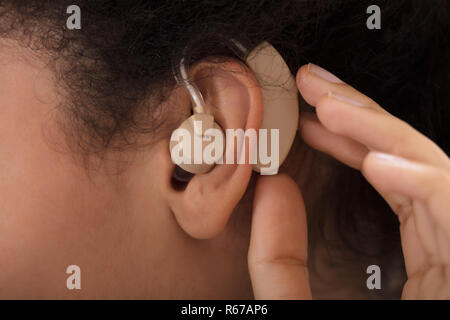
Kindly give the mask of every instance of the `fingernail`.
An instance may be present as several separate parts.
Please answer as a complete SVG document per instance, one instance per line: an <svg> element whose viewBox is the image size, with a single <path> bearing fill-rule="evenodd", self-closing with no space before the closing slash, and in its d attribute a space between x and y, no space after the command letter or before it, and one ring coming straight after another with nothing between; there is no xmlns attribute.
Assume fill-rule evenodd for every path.
<svg viewBox="0 0 450 320"><path fill-rule="evenodd" d="M328 92L328 96L335 99L345 103L351 104L351 105L360 107L364 106L364 104L351 98L345 96L332 92Z"/></svg>
<svg viewBox="0 0 450 320"><path fill-rule="evenodd" d="M331 73L324 69L316 65L309 63L308 66L308 71L325 80L329 82L336 83L342 83L344 82Z"/></svg>

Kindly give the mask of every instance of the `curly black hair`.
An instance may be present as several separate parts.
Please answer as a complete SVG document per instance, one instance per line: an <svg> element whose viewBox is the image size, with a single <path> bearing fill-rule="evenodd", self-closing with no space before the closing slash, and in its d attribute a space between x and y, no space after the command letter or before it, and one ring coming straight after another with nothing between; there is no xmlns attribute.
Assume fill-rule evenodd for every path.
<svg viewBox="0 0 450 320"><path fill-rule="evenodd" d="M201 0L197 1L181 0L162 1L154 0L0 0L0 36L17 40L27 47L48 57L61 84L61 93L67 95L67 104L61 106L64 116L61 126L72 144L84 153L101 155L105 150L120 150L137 147L137 137L148 134L149 139L168 126L166 113L159 108L175 85L172 74L172 67L186 47L191 48L189 54L194 62L212 55L230 57L234 54L223 43L223 39L234 38L251 48L263 41L269 41L279 50L293 73L303 64L312 62L326 68L378 102L391 113L406 121L433 140L446 152L450 153L450 76L449 72L450 46L450 6L447 0L379 0L375 1L355 0ZM334 200L326 203L332 213L343 244L354 251L369 254L364 238L380 244L372 255L382 255L385 262L400 252L397 222L386 205L357 172L337 164L329 186L322 191L324 196ZM70 30L66 27L67 7L75 3L82 9L82 30ZM366 27L367 7L373 4L379 5L382 15L382 26L380 30L370 30ZM324 224L325 216L318 224Z"/></svg>

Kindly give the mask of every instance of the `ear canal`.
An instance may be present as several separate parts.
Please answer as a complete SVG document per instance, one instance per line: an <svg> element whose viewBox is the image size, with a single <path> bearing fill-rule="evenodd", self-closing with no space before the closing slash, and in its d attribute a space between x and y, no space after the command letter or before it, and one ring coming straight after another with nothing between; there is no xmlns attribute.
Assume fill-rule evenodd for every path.
<svg viewBox="0 0 450 320"><path fill-rule="evenodd" d="M186 189L187 185L195 175L182 169L182 168L177 165L176 165L173 171L171 178L171 185L173 189L178 191L182 191Z"/></svg>
<svg viewBox="0 0 450 320"><path fill-rule="evenodd" d="M278 169L286 158L291 148L297 132L299 116L299 111L298 92L295 80L284 60L276 49L267 42L263 42L252 51L246 60L247 64L255 74L261 88L263 99L263 118L260 130L260 137L262 132L261 129L267 129L267 146L261 145L261 137L258 144L258 149L266 146L267 154L274 156L271 152L277 152L271 148L272 144L270 140L275 139L275 147L278 146L279 163L278 167L269 169L269 165L265 165L260 162L260 155L258 158L258 163L254 165L253 170L266 174L274 174L278 173ZM271 137L277 132L273 130L278 130L279 138Z"/></svg>

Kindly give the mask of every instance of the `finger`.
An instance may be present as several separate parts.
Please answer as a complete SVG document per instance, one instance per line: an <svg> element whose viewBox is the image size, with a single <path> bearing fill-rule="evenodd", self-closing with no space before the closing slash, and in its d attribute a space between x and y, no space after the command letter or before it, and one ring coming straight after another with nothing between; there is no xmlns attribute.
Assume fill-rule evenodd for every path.
<svg viewBox="0 0 450 320"><path fill-rule="evenodd" d="M322 68L311 64L300 68L297 77L297 84L302 95L309 104L317 107L317 114L319 119L329 131L355 140L365 145L370 149L399 155L414 160L422 161L450 169L450 162L447 155L434 143L403 121L389 114L371 99L356 90Z"/></svg>
<svg viewBox="0 0 450 320"><path fill-rule="evenodd" d="M362 106L349 98L338 96L335 94L330 94L321 98L318 102L316 107L319 120L327 129L336 134L350 138L363 144L369 149L397 155L413 160L424 162L448 169L450 165L448 157L436 144L413 128L405 122L386 113Z"/></svg>
<svg viewBox="0 0 450 320"><path fill-rule="evenodd" d="M251 280L256 299L311 299L311 294L306 263L307 259L307 230L305 209L301 193L293 180L284 174L275 176L259 176L254 197L251 236L248 260Z"/></svg>
<svg viewBox="0 0 450 320"><path fill-rule="evenodd" d="M316 106L321 97L325 95L329 92L334 92L343 96L353 97L359 101L363 105L385 112L379 105L370 98L364 95L354 88L345 83L334 75L322 68L313 64L309 64L301 67L297 74L296 80L299 91L306 102L312 106Z"/></svg>
<svg viewBox="0 0 450 320"><path fill-rule="evenodd" d="M430 261L436 264L450 264L450 172L438 168L383 153L371 152L364 161L362 172L367 179L378 191L397 195L405 201L388 201L392 208L398 215L401 223L402 243L408 277L412 276L430 268ZM417 233L418 237L410 236Z"/></svg>
<svg viewBox="0 0 450 320"><path fill-rule="evenodd" d="M303 140L312 147L333 157L339 161L355 169L360 170L364 159L368 152L367 147L347 137L337 135L328 130L322 125L314 114L308 113L304 113L301 115L300 126L300 132Z"/></svg>
<svg viewBox="0 0 450 320"><path fill-rule="evenodd" d="M364 161L362 170L363 174L372 185L378 190L385 193L397 193L415 200L425 203L428 207L430 213L437 223L450 233L450 174L446 171L435 167L388 154L374 152L370 152Z"/></svg>

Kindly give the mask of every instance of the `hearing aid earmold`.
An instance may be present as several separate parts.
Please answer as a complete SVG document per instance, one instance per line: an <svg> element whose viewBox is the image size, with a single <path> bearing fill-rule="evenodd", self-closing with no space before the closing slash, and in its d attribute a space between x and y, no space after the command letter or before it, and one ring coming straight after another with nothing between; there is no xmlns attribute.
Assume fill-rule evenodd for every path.
<svg viewBox="0 0 450 320"><path fill-rule="evenodd" d="M299 114L298 93L294 78L284 60L275 48L267 42L262 43L249 52L237 40L231 40L234 46L233 50L243 59L254 74L261 88L263 103L263 117L260 129L267 129L268 136L266 140L268 153L272 153L271 146L272 134L277 131L278 137L279 164L271 174L277 174L278 168L286 158L291 148L297 131ZM183 56L180 62L176 78L179 83L185 87L191 97L193 114L178 127L188 130L191 134L204 137L207 130L212 128L220 130L223 139L224 136L222 128L215 122L211 107L206 104L200 91L194 83L188 77L188 65ZM206 173L214 167L215 163L187 161L186 163L176 163L179 167L188 172L194 174ZM253 166L254 171L259 172L270 165L260 163L258 156L258 161ZM188 159L193 160L194 147L191 147ZM171 140L170 147L171 152L177 143ZM221 144L221 155L223 155L224 144Z"/></svg>

